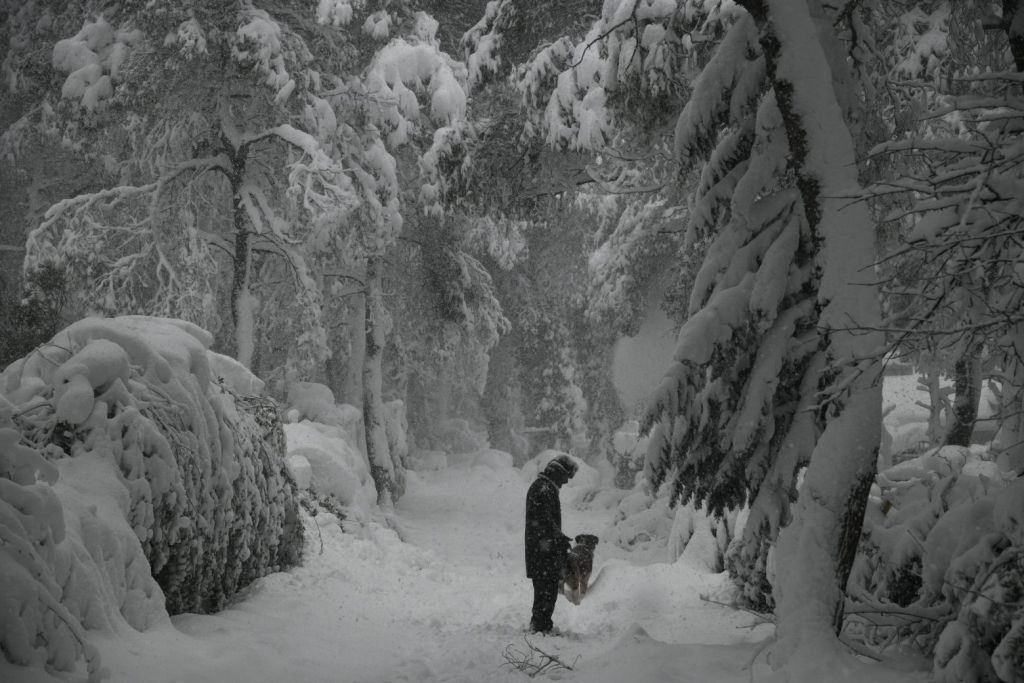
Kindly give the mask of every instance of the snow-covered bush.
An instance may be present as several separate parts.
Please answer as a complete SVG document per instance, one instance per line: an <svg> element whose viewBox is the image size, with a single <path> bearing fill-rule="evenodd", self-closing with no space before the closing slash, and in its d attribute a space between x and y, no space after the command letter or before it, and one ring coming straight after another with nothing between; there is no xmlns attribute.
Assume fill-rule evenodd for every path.
<svg viewBox="0 0 1024 683"><path fill-rule="evenodd" d="M603 536L606 541L627 549L649 549L653 547L665 547L673 525L674 515L668 496L654 497L642 483L621 500L616 509L612 524Z"/></svg>
<svg viewBox="0 0 1024 683"><path fill-rule="evenodd" d="M865 536L849 582L848 633L877 648L899 640L916 645L934 656L934 681L1018 681L1024 679L1024 563L1024 480L1002 472L979 450L948 446L934 449L880 472L869 500L865 523Z"/></svg>
<svg viewBox="0 0 1024 683"><path fill-rule="evenodd" d="M98 652L85 638L83 624L89 614L95 626L104 625L108 610L94 581L107 578L99 574L90 552L94 548L102 549L102 543L91 544L87 549L78 537L76 544L66 526L65 512L53 485L59 480L58 468L42 456L38 450L21 442L21 434L12 420L16 408L0 394L0 577L0 650L8 661L19 665L71 670L83 654L87 662L90 683L103 677ZM116 554L124 573L135 566L129 552ZM160 592L146 572L150 599L161 607ZM83 526L92 523L93 529L104 531L95 514L80 520ZM145 565L137 540L133 549ZM124 597L126 585L122 583L120 597Z"/></svg>
<svg viewBox="0 0 1024 683"><path fill-rule="evenodd" d="M208 351L212 335L189 323L169 319L129 316L111 319L87 318L71 325L36 352L8 367L0 376L0 389L16 407L22 442L34 444L58 469L75 471L70 488L101 480L109 469L124 492L97 484L84 490L92 496L118 502L118 515L134 534L165 597L167 612L204 612L220 610L231 595L257 577L297 562L301 553L302 532L295 500L295 486L284 468L285 442L275 404L266 399L237 395L213 376ZM116 584L123 582L122 569L111 566ZM64 496L58 484L58 495L67 504L75 495Z"/></svg>
<svg viewBox="0 0 1024 683"><path fill-rule="evenodd" d="M351 436L338 426L306 421L295 424L289 424L284 427L287 438L289 467L298 470L309 467L308 489L319 498L333 498L336 504L359 516L369 512L377 498L377 494L366 455L351 443Z"/></svg>

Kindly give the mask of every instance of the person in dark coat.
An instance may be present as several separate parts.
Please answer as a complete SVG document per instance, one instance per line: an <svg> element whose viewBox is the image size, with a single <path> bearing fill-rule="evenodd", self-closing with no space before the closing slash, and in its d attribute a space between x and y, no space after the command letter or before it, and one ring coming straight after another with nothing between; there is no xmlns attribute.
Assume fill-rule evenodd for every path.
<svg viewBox="0 0 1024 683"><path fill-rule="evenodd" d="M526 498L525 525L525 556L527 577L533 580L534 594L530 631L548 633L553 629L552 617L571 539L562 532L559 488L575 475L578 466L567 455L560 455L549 462L529 488Z"/></svg>

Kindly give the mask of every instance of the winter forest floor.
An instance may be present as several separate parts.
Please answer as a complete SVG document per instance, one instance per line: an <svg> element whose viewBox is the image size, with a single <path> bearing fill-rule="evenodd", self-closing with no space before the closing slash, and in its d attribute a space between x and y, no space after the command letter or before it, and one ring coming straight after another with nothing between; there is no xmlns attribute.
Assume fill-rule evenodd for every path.
<svg viewBox="0 0 1024 683"><path fill-rule="evenodd" d="M96 640L114 683L221 683L457 681L526 681L528 676L505 665L505 648L526 649L523 632L529 620L531 587L522 570L522 508L528 481L518 469L457 466L410 476L408 493L399 501L391 523L398 533L378 524L349 524L343 534L330 514L308 524L304 565L257 580L230 609L212 616L183 615L144 633L131 632ZM703 573L683 562L660 563L659 551L631 553L604 543L598 547L594 571L601 571L593 590L577 608L560 596L554 618L563 635L530 639L575 668L547 673L539 678L593 682L652 681L751 681L748 663L774 628L750 614L701 600L726 593L726 575ZM579 490L563 489L564 529L571 534L603 530L610 521L610 510L580 510L571 504ZM39 681L39 671L0 669L4 681ZM759 655L752 674L755 682L774 679L764 655ZM920 675L886 670L892 681L920 680Z"/></svg>

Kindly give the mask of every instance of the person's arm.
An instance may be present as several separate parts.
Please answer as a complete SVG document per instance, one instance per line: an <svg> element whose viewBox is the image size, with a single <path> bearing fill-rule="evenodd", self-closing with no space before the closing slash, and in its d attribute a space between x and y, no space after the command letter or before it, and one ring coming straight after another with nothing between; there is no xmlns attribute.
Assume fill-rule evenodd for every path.
<svg viewBox="0 0 1024 683"><path fill-rule="evenodd" d="M555 547L566 553L571 545L571 537L567 536L562 530L560 524L555 519L557 510L559 510L560 503L557 489L552 489L549 495L547 520L549 524L545 534L546 537L551 539L555 543Z"/></svg>

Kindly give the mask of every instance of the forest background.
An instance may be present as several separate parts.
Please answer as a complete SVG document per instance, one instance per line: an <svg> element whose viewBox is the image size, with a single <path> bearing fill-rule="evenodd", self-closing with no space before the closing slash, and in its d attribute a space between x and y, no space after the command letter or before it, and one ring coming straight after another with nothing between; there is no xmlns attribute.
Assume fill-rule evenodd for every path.
<svg viewBox="0 0 1024 683"><path fill-rule="evenodd" d="M183 319L212 332L212 348L249 368L281 402L305 382L318 382L363 413L363 441L381 505L402 497L406 451L388 436L388 411L399 410L415 447L431 450L454 420L470 420L520 463L548 446L611 465L624 489L642 481L674 503L696 503L717 516L744 507L750 516L724 561L746 604L779 617L779 660L836 646L849 610L848 580L861 553L878 552L864 537L865 509L878 470L898 464L884 445L880 383L882 372L919 371L929 389L930 430L901 457L985 439L1000 478L1010 481L1024 470L1024 270L1022 263L1024 2L944 2L622 1L543 4L516 2L132 2L58 3L3 3L5 97L0 108L0 218L4 306L1 365L16 361L83 316L139 314ZM906 621L932 618L918 602L943 602L954 613L993 576L1008 583L1021 564L1016 516L994 512L990 556L961 579L982 584L955 596L908 578L924 552L877 563L864 590ZM615 349L660 310L679 330L673 356L638 405L614 384ZM970 623L936 650L942 669L978 646L991 653L1024 627L1020 610L1010 610L993 643L982 646ZM648 437L645 450L615 448L614 437L629 419ZM995 399L987 423L976 420L983 385ZM771 548L791 570L768 576Z"/></svg>

